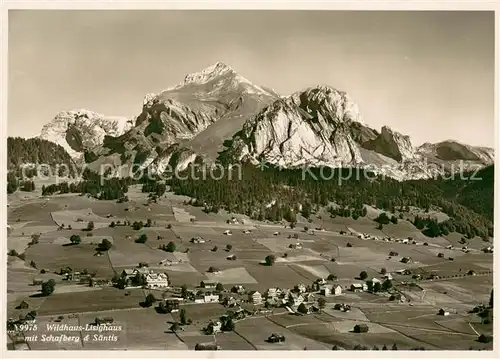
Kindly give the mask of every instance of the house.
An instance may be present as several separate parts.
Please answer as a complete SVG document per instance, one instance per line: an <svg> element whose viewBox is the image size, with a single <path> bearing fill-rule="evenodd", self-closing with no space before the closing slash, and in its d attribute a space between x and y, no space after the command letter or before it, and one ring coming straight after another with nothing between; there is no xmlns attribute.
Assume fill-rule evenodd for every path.
<svg viewBox="0 0 500 359"><path fill-rule="evenodd" d="M301 293L305 293L306 291L306 286L303 284L299 284L294 287L295 291Z"/></svg>
<svg viewBox="0 0 500 359"><path fill-rule="evenodd" d="M110 324L114 322L114 319L111 317L98 317L96 318L95 319L95 324L98 325L106 324Z"/></svg>
<svg viewBox="0 0 500 359"><path fill-rule="evenodd" d="M342 294L342 287L339 285L337 285L332 288L333 295L337 296Z"/></svg>
<svg viewBox="0 0 500 359"><path fill-rule="evenodd" d="M237 299L233 297L228 297L230 298L225 298L223 301L223 305L227 307L233 307L238 305L238 301Z"/></svg>
<svg viewBox="0 0 500 359"><path fill-rule="evenodd" d="M89 284L90 286L94 287L98 287L107 286L111 285L111 281L109 279L105 278L92 278Z"/></svg>
<svg viewBox="0 0 500 359"><path fill-rule="evenodd" d="M147 285L148 288L167 288L169 285L169 279L167 274L165 273L152 273L152 272L145 275L145 278Z"/></svg>
<svg viewBox="0 0 500 359"><path fill-rule="evenodd" d="M298 306L304 302L304 299L303 295L294 293L290 293L288 297L288 299L287 303L292 306Z"/></svg>
<svg viewBox="0 0 500 359"><path fill-rule="evenodd" d="M212 289L216 288L217 283L210 281L203 281L200 283L200 287L203 288L208 289Z"/></svg>
<svg viewBox="0 0 500 359"><path fill-rule="evenodd" d="M274 232L274 236L276 236L280 235L280 232Z"/></svg>
<svg viewBox="0 0 500 359"><path fill-rule="evenodd" d="M249 230L244 230L243 232L244 234L248 234L252 232Z"/></svg>
<svg viewBox="0 0 500 359"><path fill-rule="evenodd" d="M328 283L327 282L324 278L319 278L321 279L317 279L316 282L317 283L320 285L324 285Z"/></svg>
<svg viewBox="0 0 500 359"><path fill-rule="evenodd" d="M364 283L355 283L350 285L352 286L350 287L351 291L355 292L359 292L366 291L368 289L366 284Z"/></svg>
<svg viewBox="0 0 500 359"><path fill-rule="evenodd" d="M236 285L231 288L231 292L239 294L243 294L245 292L245 288L241 285Z"/></svg>
<svg viewBox="0 0 500 359"><path fill-rule="evenodd" d="M237 258L235 254L232 254L228 256L225 258L228 260L236 260Z"/></svg>
<svg viewBox="0 0 500 359"><path fill-rule="evenodd" d="M393 278L391 274L389 273L387 273L384 275L384 279L389 280L393 280Z"/></svg>
<svg viewBox="0 0 500 359"><path fill-rule="evenodd" d="M281 295L282 293L282 291L278 288L269 288L266 293L266 296L269 298L275 298Z"/></svg>
<svg viewBox="0 0 500 359"><path fill-rule="evenodd" d="M209 334L216 334L220 332L221 331L222 323L219 321L210 321L206 328L206 333Z"/></svg>
<svg viewBox="0 0 500 359"><path fill-rule="evenodd" d="M196 244L204 243L206 242L202 237L198 236L196 237L191 238L190 242Z"/></svg>
<svg viewBox="0 0 500 359"><path fill-rule="evenodd" d="M27 302L23 300L22 302L21 300L21 302L16 309L27 309L29 308L29 304Z"/></svg>
<svg viewBox="0 0 500 359"><path fill-rule="evenodd" d="M218 294L212 293L206 293L204 296L204 303L218 303L219 301L220 296Z"/></svg>
<svg viewBox="0 0 500 359"><path fill-rule="evenodd" d="M266 302L265 300L266 307L277 307L282 305L282 303L278 298L274 297L267 297Z"/></svg>
<svg viewBox="0 0 500 359"><path fill-rule="evenodd" d="M390 300L392 301L397 300L403 303L404 302L406 302L406 297L400 293L395 293L391 295L389 299Z"/></svg>
<svg viewBox="0 0 500 359"><path fill-rule="evenodd" d="M279 333L273 333L268 337L267 341L270 343L274 343L283 342L285 341L285 337L283 334Z"/></svg>
<svg viewBox="0 0 500 359"><path fill-rule="evenodd" d="M307 314L310 314L319 312L319 308L315 305L309 305L311 306L307 306Z"/></svg>
<svg viewBox="0 0 500 359"><path fill-rule="evenodd" d="M401 260L401 262L406 264L407 263L411 263L412 261L413 260L409 257L403 257Z"/></svg>
<svg viewBox="0 0 500 359"><path fill-rule="evenodd" d="M331 286L323 286L321 287L320 288L320 294L321 294L325 296L330 296L332 294L332 290Z"/></svg>
<svg viewBox="0 0 500 359"><path fill-rule="evenodd" d="M169 312L175 312L179 311L179 308L180 300L176 298L171 298L173 299L166 299L165 302L166 307L171 311Z"/></svg>
<svg viewBox="0 0 500 359"><path fill-rule="evenodd" d="M262 296L260 292L256 291L251 291L248 296L248 301L256 305L262 304Z"/></svg>
<svg viewBox="0 0 500 359"><path fill-rule="evenodd" d="M354 326L354 332L357 333L363 333L368 332L369 328L368 329L368 325L363 323L364 324L358 324Z"/></svg>
<svg viewBox="0 0 500 359"><path fill-rule="evenodd" d="M446 312L443 308L441 308L438 313L440 315L444 316L448 316L450 314L447 310Z"/></svg>
<svg viewBox="0 0 500 359"><path fill-rule="evenodd" d="M134 270L132 269L124 269L122 272L122 277L124 277L128 278L133 276L134 274Z"/></svg>
<svg viewBox="0 0 500 359"><path fill-rule="evenodd" d="M382 282L377 278L374 278L371 280L373 284L380 283Z"/></svg>
<svg viewBox="0 0 500 359"><path fill-rule="evenodd" d="M227 224L239 224L239 222L235 217L231 217L233 218L227 220L227 222L226 220Z"/></svg>
<svg viewBox="0 0 500 359"><path fill-rule="evenodd" d="M301 243L297 242L297 243L290 244L289 247L289 248L294 249L303 249L303 247Z"/></svg>
<svg viewBox="0 0 500 359"><path fill-rule="evenodd" d="M227 230L222 233L225 235L229 235L227 236L231 235L232 235L232 234L231 230Z"/></svg>

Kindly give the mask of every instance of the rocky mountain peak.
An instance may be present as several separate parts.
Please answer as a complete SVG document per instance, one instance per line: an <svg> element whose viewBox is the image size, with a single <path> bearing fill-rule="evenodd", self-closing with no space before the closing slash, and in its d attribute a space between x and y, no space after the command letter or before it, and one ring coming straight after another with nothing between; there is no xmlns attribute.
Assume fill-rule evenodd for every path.
<svg viewBox="0 0 500 359"><path fill-rule="evenodd" d="M206 68L199 72L196 72L186 75L184 81L184 85L191 84L202 84L208 82L216 77L224 75L235 71L232 68L226 64L222 62L218 62Z"/></svg>
<svg viewBox="0 0 500 359"><path fill-rule="evenodd" d="M124 133L133 127L133 120L124 117L112 116L107 116L85 109L77 109L75 110L63 111L57 114L50 122L43 126L39 137L60 145L73 157L80 157L81 154L94 148L102 144L105 136L118 136Z"/></svg>

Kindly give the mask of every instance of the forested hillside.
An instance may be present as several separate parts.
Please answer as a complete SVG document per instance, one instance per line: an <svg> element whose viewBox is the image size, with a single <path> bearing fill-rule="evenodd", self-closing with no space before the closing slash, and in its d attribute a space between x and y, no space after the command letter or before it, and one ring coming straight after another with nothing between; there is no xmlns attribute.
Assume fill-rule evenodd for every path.
<svg viewBox="0 0 500 359"><path fill-rule="evenodd" d="M51 166L55 166L59 164L65 164L70 167L73 162L73 160L63 147L46 140L35 138L26 139L18 137L8 137L7 142L7 149L8 159L7 163L9 170L17 169L21 165L29 163L33 163L46 164Z"/></svg>
<svg viewBox="0 0 500 359"><path fill-rule="evenodd" d="M243 165L241 180L225 176L219 180L212 179L208 175L206 180L174 178L168 182L175 193L197 198L196 205L203 206L206 211L217 211L222 208L232 212L242 213L258 219L280 220L284 218L293 221L295 214L299 212L307 218L319 206L327 206L331 201L344 209L343 215L356 216L362 215L363 204L370 205L393 213L397 211L407 211L410 205L428 210L432 207L438 207L452 218L447 221L433 224L438 230L432 231L433 235L456 231L464 234L471 238L477 235L486 238L493 235L493 166L480 171L475 177L482 180L463 180L457 176L453 179L416 180L400 182L392 179L376 177L372 175L338 181L339 177L347 178L349 169L334 170L335 175L326 181L320 178L318 169L311 170L317 179L310 175L303 177L302 170L279 170L271 167L264 171L250 165Z"/></svg>

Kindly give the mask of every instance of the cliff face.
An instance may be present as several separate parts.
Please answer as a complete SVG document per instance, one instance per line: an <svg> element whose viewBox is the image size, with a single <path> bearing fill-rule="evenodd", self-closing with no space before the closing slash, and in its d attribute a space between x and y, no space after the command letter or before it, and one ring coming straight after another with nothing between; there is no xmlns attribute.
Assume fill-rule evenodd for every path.
<svg viewBox="0 0 500 359"><path fill-rule="evenodd" d="M84 152L89 151L101 145L102 145L105 135L118 136L126 132L133 126L133 122L127 118L107 116L88 110L80 109L79 110L63 111L56 115L55 118L45 125L43 127L39 137L62 146L72 157L79 158Z"/></svg>

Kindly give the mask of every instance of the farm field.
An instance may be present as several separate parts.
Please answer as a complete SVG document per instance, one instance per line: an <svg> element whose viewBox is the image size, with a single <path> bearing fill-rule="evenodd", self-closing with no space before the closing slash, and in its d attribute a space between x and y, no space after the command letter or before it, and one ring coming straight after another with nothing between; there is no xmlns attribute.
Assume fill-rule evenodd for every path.
<svg viewBox="0 0 500 359"><path fill-rule="evenodd" d="M333 346L346 349L363 346L370 349L397 346L399 350L416 348L435 349L490 349L491 345L477 342L478 333L492 334L492 323L482 323L478 315L469 313L475 306L488 303L493 283L493 256L479 251L486 243L470 241L468 254L461 250L460 238L452 234L444 238L427 238L409 222L402 220L378 230L372 219L378 215L377 209L371 208L367 219L331 218L326 214L309 222L300 220L296 228L267 222L250 221L247 217L224 213L204 213L201 208L185 205L185 198L168 193L157 203L147 203L146 195L135 185L128 203L99 201L76 195L57 195L42 199L32 194L27 198L14 198L9 211L10 231L7 238L7 248L16 252L7 258L7 313L9 318L18 318L35 309L37 315L38 332L24 335L50 335L47 324L89 325L98 317L112 317L114 326L121 329L105 333L64 330L60 333L77 339L59 343L33 340L26 345L32 350L74 349L83 350L119 349L136 350L194 350L196 344L215 342L224 350L331 350ZM155 273L168 274L169 289L115 288L105 284L92 286L65 279L56 272L68 267L75 271L86 271L95 279L107 283L124 271L137 269L140 265ZM297 310L298 305L265 310L264 304L250 304L253 291L258 291L264 300L269 287L290 290L300 285L315 293L307 306L317 311L305 315L289 314ZM180 306L191 324L182 325L175 333L170 329L173 323L182 321L180 311L160 315L157 307L162 298L178 298L183 285L199 299L214 292L219 296L215 303L202 303L187 299ZM235 330L208 335L202 331L209 323L240 309L248 310L245 318L234 319ZM389 293L352 292L351 285L375 279L383 282L385 271L393 276ZM418 244L406 244L389 241L357 238L360 232L382 237L413 238ZM330 285L340 285L341 295L323 296L314 284L321 279ZM55 288L52 294L43 297L40 284L54 278ZM149 218L152 226L138 229L123 225L125 221L146 223ZM287 339L279 344L265 341L273 333L283 334ZM107 334L110 340L84 340L86 334ZM221 302L232 297L240 302L236 307L225 307ZM202 281L222 284L222 288L199 288ZM157 300L150 308L142 305L150 292ZM353 327L367 324L368 333L354 333ZM227 224L232 216L245 220L244 224ZM112 247L101 252L99 245L106 238ZM345 312L335 308L336 304L350 305L351 309ZM266 256L275 256L273 266L264 265ZM71 235L81 236L80 244L70 244ZM244 293L232 293L231 287L244 286ZM161 249L172 243L176 246L171 252ZM135 242L143 234L148 237L145 243ZM449 311L449 316L438 315L440 308ZM90 220L94 223L93 231L85 231ZM194 237L201 237L205 243L192 243ZM396 271L407 269L412 274L401 274ZM326 299L319 311L319 298ZM366 272L366 278L360 279L361 272ZM408 263L401 262L404 257L410 258ZM121 225L109 227L112 221ZM28 307L19 307L24 300ZM325 281L332 274L335 279Z"/></svg>

